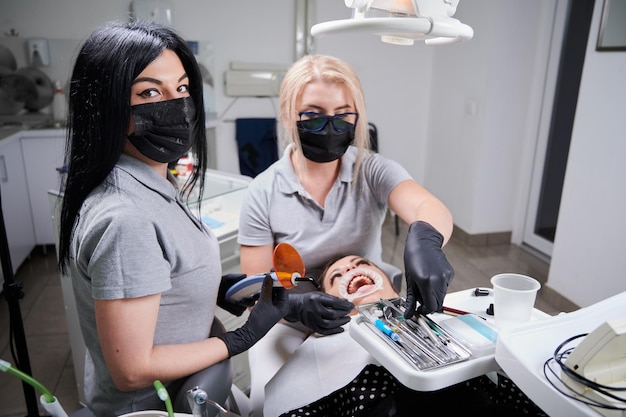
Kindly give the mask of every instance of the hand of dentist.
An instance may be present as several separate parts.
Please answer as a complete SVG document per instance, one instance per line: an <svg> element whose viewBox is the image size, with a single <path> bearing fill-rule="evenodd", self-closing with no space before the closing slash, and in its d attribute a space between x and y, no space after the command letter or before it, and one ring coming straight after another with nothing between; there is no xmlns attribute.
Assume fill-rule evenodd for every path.
<svg viewBox="0 0 626 417"><path fill-rule="evenodd" d="M410 225L405 246L404 257L407 291L405 317L410 319L415 313L426 314L442 310L444 298L448 287L454 276L454 272L442 250L444 237L428 223L421 221L416 221ZM420 306L416 309L416 302L420 302Z"/></svg>
<svg viewBox="0 0 626 417"><path fill-rule="evenodd" d="M217 305L227 311L236 316L240 316L250 307L254 306L259 296L258 294L252 297L246 298L236 301L231 300L226 297L226 292L234 285L246 277L246 274L227 274L222 276L218 293L217 301Z"/></svg>
<svg viewBox="0 0 626 417"><path fill-rule="evenodd" d="M299 321L314 331L324 335L328 335L343 332L344 330L341 326L350 321L349 313L354 309L354 305L350 302L325 293L315 291L306 293L294 294L289 294L289 312L285 317L286 320L292 322Z"/></svg>
<svg viewBox="0 0 626 417"><path fill-rule="evenodd" d="M277 287L273 287L273 281L270 275L266 275L264 280L259 298L251 312L247 322L241 327L233 331L227 332L217 337L222 339L226 345L230 357L234 356L249 349L261 338L281 319L288 313L290 308L289 301L289 295L286 289Z"/></svg>

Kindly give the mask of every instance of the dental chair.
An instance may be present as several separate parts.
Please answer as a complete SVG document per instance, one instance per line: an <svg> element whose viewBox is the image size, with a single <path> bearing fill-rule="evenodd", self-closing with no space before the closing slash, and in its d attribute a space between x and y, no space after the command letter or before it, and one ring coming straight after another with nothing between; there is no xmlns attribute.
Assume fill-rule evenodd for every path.
<svg viewBox="0 0 626 417"><path fill-rule="evenodd" d="M395 289L400 293L402 288L403 273L402 270L394 265L382 262L379 266L385 273L390 279Z"/></svg>
<svg viewBox="0 0 626 417"><path fill-rule="evenodd" d="M197 386L202 389L208 394L208 398L218 403L228 410L243 417L247 417L249 408L247 404L249 401L248 397L233 383L233 368L229 358L188 377L182 384L173 400L173 405L175 410L184 410L185 413L191 413L191 409L187 399L187 391ZM225 326L215 317L211 329L210 336L217 336L226 332ZM208 406L206 417L218 415L218 409Z"/></svg>
<svg viewBox="0 0 626 417"><path fill-rule="evenodd" d="M231 361L227 359L194 374L190 376L176 387L171 387L167 389L177 392L169 392L174 410L178 413L191 414L191 408L187 399L187 391L195 387L199 387L207 393L209 399L215 401L234 414L247 417L249 412L249 399L233 382L233 371ZM210 335L215 336L222 334L226 331L222 323L215 317L211 330ZM69 417L96 417L87 407L71 413ZM205 416L210 417L218 415L218 409L208 405Z"/></svg>
<svg viewBox="0 0 626 417"><path fill-rule="evenodd" d="M373 152L378 153L378 131L377 126L370 122L369 125L370 148ZM392 212L392 216L394 217L395 225L395 235L398 236L399 234L399 219L396 214ZM401 287L395 287L399 290Z"/></svg>

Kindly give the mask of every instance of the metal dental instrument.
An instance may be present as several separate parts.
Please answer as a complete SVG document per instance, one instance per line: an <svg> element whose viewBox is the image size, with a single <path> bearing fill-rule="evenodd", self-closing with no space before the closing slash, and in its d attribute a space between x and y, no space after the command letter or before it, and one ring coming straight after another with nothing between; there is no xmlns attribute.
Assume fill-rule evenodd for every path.
<svg viewBox="0 0 626 417"><path fill-rule="evenodd" d="M401 339L393 343L389 341L388 342L395 350L401 354L413 365L418 369L428 368L437 364L419 348L413 345L413 343L403 338L399 338ZM395 325L388 317L384 318L388 325L392 326L393 330L396 334L406 334L399 326ZM387 309L388 310L382 312L384 316L388 316L387 311L391 311ZM374 315L371 311L367 313Z"/></svg>
<svg viewBox="0 0 626 417"><path fill-rule="evenodd" d="M393 310L398 314L397 318L400 319L404 320L404 312L392 302L386 299L380 298L380 303Z"/></svg>
<svg viewBox="0 0 626 417"><path fill-rule="evenodd" d="M438 364L446 363L446 355L443 355L441 351L432 343L426 338L426 335L420 327L416 333L416 331L406 327L407 321L400 321L396 318L393 318L400 327L399 331L400 335L405 341L413 344L416 348L420 350L433 361Z"/></svg>
<svg viewBox="0 0 626 417"><path fill-rule="evenodd" d="M436 346L441 347L441 345L443 345L442 341L436 336L430 326L421 315L418 318L418 323L422 328L427 335L427 336Z"/></svg>
<svg viewBox="0 0 626 417"><path fill-rule="evenodd" d="M237 415L227 410L218 403L209 399L207 393L197 386L187 391L187 399L191 409L193 417L207 417L210 415L207 407L207 404L215 407L220 415L229 416L235 416Z"/></svg>
<svg viewBox="0 0 626 417"><path fill-rule="evenodd" d="M380 299L376 302L356 307L365 319L359 322L368 326L380 338L407 362L407 364L419 370L428 370L455 363L468 359L471 354L462 344L427 316L415 316L409 320L404 317L403 305L404 301L401 297L391 299ZM381 333L380 329L375 327L368 315L382 321L390 328L399 335L399 341L394 342L387 336Z"/></svg>
<svg viewBox="0 0 626 417"><path fill-rule="evenodd" d="M427 321L428 319L421 316L417 318L419 324L424 330L428 335L428 337L432 340L434 344L438 345L443 344L443 345L447 344L447 340L439 337L431 328ZM387 307L394 310L398 315L399 313L398 319L404 320L403 312L393 303L388 300L381 298L379 301ZM407 321L410 323L412 321Z"/></svg>
<svg viewBox="0 0 626 417"><path fill-rule="evenodd" d="M447 355L447 352L442 352L446 355L441 355L435 343L427 344L427 339L428 335L418 326L414 323L405 319L400 310L387 300L381 299L384 305L383 314L387 319L388 322L397 328L397 332L402 336L405 341L413 345L415 349L421 352L437 364L445 363ZM385 312L385 310L389 311L393 310L400 316L394 316L392 312L391 314Z"/></svg>
<svg viewBox="0 0 626 417"><path fill-rule="evenodd" d="M370 312L364 311L363 313L366 318L377 328L384 334L388 337L395 342L401 341L396 331L388 326L381 320L373 316Z"/></svg>
<svg viewBox="0 0 626 417"><path fill-rule="evenodd" d="M399 328L407 332L406 338L411 341L427 355L439 363L446 363L456 359L460 358L459 352L454 348L447 346L449 339L447 335L434 323L435 328L431 328L431 321L426 317L420 316L408 321L404 318L403 313L393 302L381 298L380 303L384 305L383 314L386 319L392 326L396 323ZM397 331L403 336L404 332Z"/></svg>

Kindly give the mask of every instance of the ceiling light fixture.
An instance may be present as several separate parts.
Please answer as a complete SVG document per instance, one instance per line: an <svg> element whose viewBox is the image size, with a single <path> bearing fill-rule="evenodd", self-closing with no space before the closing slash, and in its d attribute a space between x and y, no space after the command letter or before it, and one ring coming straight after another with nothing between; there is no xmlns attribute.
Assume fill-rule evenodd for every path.
<svg viewBox="0 0 626 417"><path fill-rule="evenodd" d="M423 40L428 45L435 45L470 40L473 36L473 28L451 17L455 14L459 0L344 0L346 6L353 9L352 18L321 23L312 26L311 34L316 37L327 35L346 33L372 33L381 37L383 42L401 45L413 45L415 40Z"/></svg>

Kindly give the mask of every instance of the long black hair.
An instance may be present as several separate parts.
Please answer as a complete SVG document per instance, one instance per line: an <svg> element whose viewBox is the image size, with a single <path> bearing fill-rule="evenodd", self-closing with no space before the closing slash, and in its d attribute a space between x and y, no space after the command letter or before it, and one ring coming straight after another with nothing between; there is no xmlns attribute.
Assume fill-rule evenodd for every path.
<svg viewBox="0 0 626 417"><path fill-rule="evenodd" d="M171 29L154 22L133 21L128 22L111 22L93 32L84 43L77 55L70 82L67 139L65 149L65 165L68 171L65 186L60 219L59 242L59 268L64 272L69 261L69 250L73 231L81 206L91 191L105 180L120 158L126 140L131 111L130 106L131 88L133 80L166 49L174 51L181 61L189 79L189 92L197 110L195 135L192 150L196 158L193 171L181 192L187 200L197 184L199 205L204 187L204 174L208 162L201 72L195 57L185 41Z"/></svg>

